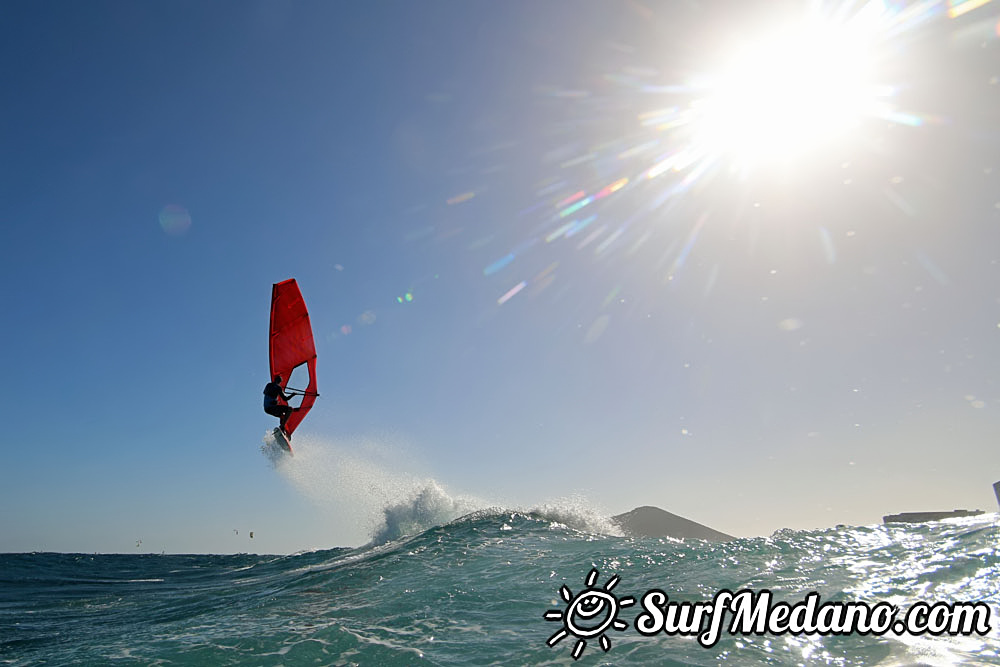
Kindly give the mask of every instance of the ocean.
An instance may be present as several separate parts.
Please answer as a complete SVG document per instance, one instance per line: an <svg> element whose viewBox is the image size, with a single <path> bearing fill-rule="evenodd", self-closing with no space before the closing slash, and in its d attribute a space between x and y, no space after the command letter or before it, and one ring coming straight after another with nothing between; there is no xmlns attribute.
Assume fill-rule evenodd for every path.
<svg viewBox="0 0 1000 667"><path fill-rule="evenodd" d="M294 459L279 453L266 435L262 451L284 481L319 505L371 516L368 545L281 555L234 554L220 555L22 553L0 555L0 665L721 665L1000 665L1000 562L997 513L928 523L838 527L806 531L780 530L771 535L720 542L625 537L613 522L579 498L532 508L491 507L476 499L451 495L432 480L393 472L397 452L380 459L362 445L342 448L300 437ZM924 622L906 629L890 627L911 617Z"/></svg>
<svg viewBox="0 0 1000 667"><path fill-rule="evenodd" d="M494 507L423 528L407 536L381 535L368 546L283 555L104 555L32 553L0 555L0 663L7 665L455 665L616 664L695 665L905 665L1000 664L1000 635L997 630L1000 583L997 514L921 524L780 531L770 536L712 543L695 540L633 539L605 533L608 523L568 511L515 512ZM646 630L655 630L659 618L641 600L648 591L659 590L675 602L710 602L720 590L769 592L775 600L800 605L815 591L821 601L891 605L902 610L919 603L978 602L990 612L986 634L840 634L722 632L710 647L689 632L642 634L637 629L642 615ZM585 590L605 608L598 613L578 599ZM428 506L426 496L413 502L412 517Z"/></svg>

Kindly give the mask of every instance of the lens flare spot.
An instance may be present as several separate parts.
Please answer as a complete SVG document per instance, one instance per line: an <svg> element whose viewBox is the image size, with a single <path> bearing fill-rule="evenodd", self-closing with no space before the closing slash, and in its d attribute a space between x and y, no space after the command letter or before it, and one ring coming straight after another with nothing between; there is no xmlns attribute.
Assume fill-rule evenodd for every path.
<svg viewBox="0 0 1000 667"><path fill-rule="evenodd" d="M454 205L470 200L475 197L475 192L466 192L450 198L446 201L448 205Z"/></svg>
<svg viewBox="0 0 1000 667"><path fill-rule="evenodd" d="M159 222L162 228L168 235L175 236L180 236L186 233L190 227L192 223L191 217L188 211L183 206L172 204L164 207L159 214Z"/></svg>
<svg viewBox="0 0 1000 667"><path fill-rule="evenodd" d="M595 343L605 332L610 322L610 316L606 314L602 314L597 318L593 322L588 329L584 338L584 343L589 344Z"/></svg>

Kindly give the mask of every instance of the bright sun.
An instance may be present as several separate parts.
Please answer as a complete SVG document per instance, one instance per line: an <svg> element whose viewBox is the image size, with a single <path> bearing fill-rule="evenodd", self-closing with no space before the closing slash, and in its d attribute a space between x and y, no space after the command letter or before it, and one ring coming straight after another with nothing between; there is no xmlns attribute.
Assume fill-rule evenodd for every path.
<svg viewBox="0 0 1000 667"><path fill-rule="evenodd" d="M708 94L696 103L696 112L699 119L696 140L706 152L727 156L744 165L784 160L840 138L865 115L873 113L881 89L874 85L870 49L873 31L864 29L866 23L858 20L842 24L818 21L784 26L737 48L708 84Z"/></svg>

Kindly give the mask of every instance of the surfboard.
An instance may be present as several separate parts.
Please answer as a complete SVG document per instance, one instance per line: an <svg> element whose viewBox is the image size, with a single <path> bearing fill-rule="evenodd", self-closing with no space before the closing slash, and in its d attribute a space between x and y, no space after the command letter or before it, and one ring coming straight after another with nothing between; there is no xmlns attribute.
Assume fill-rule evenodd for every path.
<svg viewBox="0 0 1000 667"><path fill-rule="evenodd" d="M273 428L273 434L275 442L285 451L292 456L292 452L289 440L279 427Z"/></svg>

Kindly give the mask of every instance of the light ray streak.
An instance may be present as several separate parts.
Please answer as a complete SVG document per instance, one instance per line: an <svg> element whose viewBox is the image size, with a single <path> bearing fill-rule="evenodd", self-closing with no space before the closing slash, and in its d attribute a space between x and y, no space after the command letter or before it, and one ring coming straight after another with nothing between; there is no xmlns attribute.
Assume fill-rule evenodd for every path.
<svg viewBox="0 0 1000 667"><path fill-rule="evenodd" d="M566 180L559 180L541 187L536 193L536 196L542 198L554 193L566 187ZM541 202L531 207L532 209L538 206ZM582 192L580 193L582 197Z"/></svg>
<svg viewBox="0 0 1000 667"><path fill-rule="evenodd" d="M948 16L953 19L989 4L990 0L949 0Z"/></svg>
<svg viewBox="0 0 1000 667"><path fill-rule="evenodd" d="M556 208L563 208L577 201L582 198L586 195L585 191L581 190L566 198L556 204Z"/></svg>
<svg viewBox="0 0 1000 667"><path fill-rule="evenodd" d="M537 274L533 280L535 282L541 281L552 274L559 266L559 262L555 261L549 265L538 274Z"/></svg>
<svg viewBox="0 0 1000 667"><path fill-rule="evenodd" d="M903 196L892 188L886 186L883 190L884 196L902 212L908 217L912 218L916 216L917 212L911 204L905 200Z"/></svg>
<svg viewBox="0 0 1000 667"><path fill-rule="evenodd" d="M527 286L527 281L522 281L516 285L503 295L497 300L498 305L502 305L512 298Z"/></svg>
<svg viewBox="0 0 1000 667"><path fill-rule="evenodd" d="M660 141L654 139L625 150L617 154L617 158L621 160L626 160L637 156L654 148L659 145Z"/></svg>
<svg viewBox="0 0 1000 667"><path fill-rule="evenodd" d="M629 180L627 177L623 177L603 188L596 194L579 199L559 212L561 219L572 215L595 201L602 199L620 190L628 184ZM582 190L571 197L574 199L583 194ZM559 208L566 200L565 200L556 207Z"/></svg>
<svg viewBox="0 0 1000 667"><path fill-rule="evenodd" d="M589 235L583 239L577 247L577 250L581 250L595 240L602 234L606 231L608 225L603 225L596 229Z"/></svg>
<svg viewBox="0 0 1000 667"><path fill-rule="evenodd" d="M917 261L932 277L936 282L942 286L947 286L951 283L948 277L924 252L916 251L915 256Z"/></svg>
<svg viewBox="0 0 1000 667"><path fill-rule="evenodd" d="M577 224L576 219L563 225L548 235L547 235L545 239L548 244L567 234L567 232Z"/></svg>
<svg viewBox="0 0 1000 667"><path fill-rule="evenodd" d="M575 203L559 212L559 216L564 218L570 216L591 203L594 200L593 197L585 197L585 198Z"/></svg>
<svg viewBox="0 0 1000 667"><path fill-rule="evenodd" d="M698 238L701 229L704 224L709 218L709 213L703 213L698 220L689 233L686 242L670 268L670 277L679 272L683 267Z"/></svg>
<svg viewBox="0 0 1000 667"><path fill-rule="evenodd" d="M573 225L565 234L565 238L570 238L580 232L597 219L597 215L593 215L583 220L576 222Z"/></svg>
<svg viewBox="0 0 1000 667"><path fill-rule="evenodd" d="M582 155L563 162L560 165L561 168L570 168L594 160L598 157L596 153L590 153L588 154Z"/></svg>
<svg viewBox="0 0 1000 667"><path fill-rule="evenodd" d="M488 276L493 274L500 270L512 262L515 258L515 254L513 252L497 260L483 270L484 275Z"/></svg>
<svg viewBox="0 0 1000 667"><path fill-rule="evenodd" d="M601 254L605 251L626 231L626 227L621 227L616 230L597 246L594 251L595 254Z"/></svg>
<svg viewBox="0 0 1000 667"><path fill-rule="evenodd" d="M624 177L607 186L597 193L594 197L595 200L599 200L612 194L623 188L629 181L628 177Z"/></svg>
<svg viewBox="0 0 1000 667"><path fill-rule="evenodd" d="M678 154L675 153L655 164L646 171L644 175L645 178L651 180L661 175L667 171L675 168L679 162L677 158Z"/></svg>
<svg viewBox="0 0 1000 667"><path fill-rule="evenodd" d="M836 249L829 231L825 227L821 227L819 231L824 253L827 263L833 265L836 261Z"/></svg>

